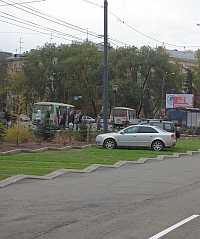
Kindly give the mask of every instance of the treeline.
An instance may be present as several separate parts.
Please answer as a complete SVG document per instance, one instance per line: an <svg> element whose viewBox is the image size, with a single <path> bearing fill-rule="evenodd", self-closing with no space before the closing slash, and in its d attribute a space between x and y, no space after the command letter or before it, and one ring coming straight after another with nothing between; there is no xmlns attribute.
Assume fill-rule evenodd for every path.
<svg viewBox="0 0 200 239"><path fill-rule="evenodd" d="M76 109L81 109L83 113L95 116L101 112L103 103L103 90L104 62L103 64L104 53L98 49L95 45L88 42L82 43L75 42L69 45L63 45L47 44L28 54L24 61L23 72L18 72L8 78L6 88L4 79L4 88L13 94L23 96L27 107L39 101L47 101L68 103L74 105ZM140 48L133 47L123 47L108 51L108 105L110 109L113 105L113 98L112 85L118 85L118 90L116 94L116 105L128 107L136 109L138 116L142 114L145 117L153 117L157 116L159 110L161 99L161 93L163 85L163 78L166 73L175 73L165 79L164 89L164 93L169 93L171 92L180 93L182 88L182 83L186 77L184 74L180 73L178 65L169 63L169 56L165 53L165 49L161 47L152 48L148 46L144 46Z"/></svg>

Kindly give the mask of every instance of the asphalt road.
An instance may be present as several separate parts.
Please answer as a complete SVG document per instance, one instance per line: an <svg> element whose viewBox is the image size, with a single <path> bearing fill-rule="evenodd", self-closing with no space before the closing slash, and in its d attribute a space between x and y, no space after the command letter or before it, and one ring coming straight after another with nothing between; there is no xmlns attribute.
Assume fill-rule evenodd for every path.
<svg viewBox="0 0 200 239"><path fill-rule="evenodd" d="M67 173L53 180L46 180L26 179L16 183L0 189L0 239L30 239L34 238L41 239L96 239L123 239L156 239L160 238L165 239L200 239L200 202L200 153L192 156L184 155L178 158L172 158L161 160L150 160L143 164L126 164L118 169L110 168L101 168L91 173Z"/></svg>

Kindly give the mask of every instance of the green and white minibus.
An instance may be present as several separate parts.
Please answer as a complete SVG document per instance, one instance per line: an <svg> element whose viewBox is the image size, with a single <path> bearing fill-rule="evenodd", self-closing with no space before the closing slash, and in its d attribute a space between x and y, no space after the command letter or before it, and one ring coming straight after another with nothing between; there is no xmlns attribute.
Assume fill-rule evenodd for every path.
<svg viewBox="0 0 200 239"><path fill-rule="evenodd" d="M56 125L59 125L59 123L62 118L64 113L67 114L67 119L70 112L70 111L74 111L74 106L69 104L60 103L54 102L38 102L34 104L32 111L32 118L33 122L36 121L36 115L38 110L41 110L41 118L45 118L45 117L48 111L50 115L50 122Z"/></svg>

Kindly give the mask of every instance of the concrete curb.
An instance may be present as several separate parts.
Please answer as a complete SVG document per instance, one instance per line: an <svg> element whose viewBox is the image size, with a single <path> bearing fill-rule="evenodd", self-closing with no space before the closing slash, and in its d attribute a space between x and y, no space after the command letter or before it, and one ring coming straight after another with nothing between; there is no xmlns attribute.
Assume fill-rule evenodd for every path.
<svg viewBox="0 0 200 239"><path fill-rule="evenodd" d="M68 146L60 148L48 147L46 147L34 150L24 149L20 149L12 150L4 152L0 152L1 157L2 156L6 156L15 154L24 153L35 153L49 151L59 151L68 150L73 148L74 149L83 149L87 147L94 146L94 144L89 144L91 145L79 146Z"/></svg>
<svg viewBox="0 0 200 239"><path fill-rule="evenodd" d="M119 161L112 165L96 164L94 164L82 170L64 169L60 169L49 174L43 176L25 175L16 175L8 178L4 180L0 181L0 188L2 188L25 179L34 179L51 180L56 178L66 173L89 173L93 172L101 167L106 168L119 168L126 164L143 164L149 160L162 160L172 158L179 158L179 157L196 155L200 153L200 149L197 151L187 151L187 153L175 153L172 155L159 155L155 158L140 158L139 160L135 161ZM81 149L91 146L95 146L93 145L88 145L84 146L72 146L74 147L69 146L61 148L44 148L37 150L14 150L2 153L0 154L3 155L9 155L23 152L27 153L28 152L34 153L39 152L43 152L49 150L67 150L72 148L76 148Z"/></svg>

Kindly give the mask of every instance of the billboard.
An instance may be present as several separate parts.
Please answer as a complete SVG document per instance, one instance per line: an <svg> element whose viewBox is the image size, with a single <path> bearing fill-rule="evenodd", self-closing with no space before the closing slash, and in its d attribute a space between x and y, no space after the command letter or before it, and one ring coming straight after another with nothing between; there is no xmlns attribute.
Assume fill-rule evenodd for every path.
<svg viewBox="0 0 200 239"><path fill-rule="evenodd" d="M166 94L166 110L168 110L173 109L178 107L189 108L194 108L194 94Z"/></svg>

